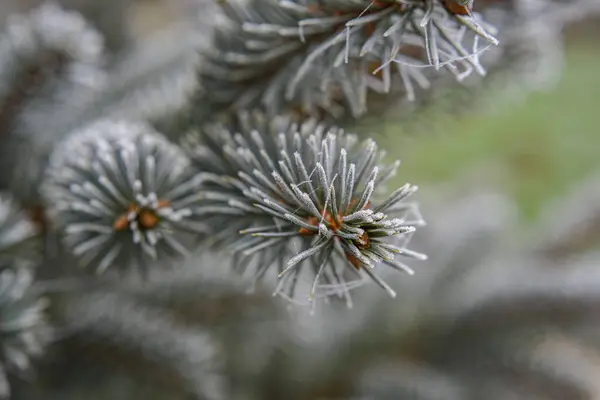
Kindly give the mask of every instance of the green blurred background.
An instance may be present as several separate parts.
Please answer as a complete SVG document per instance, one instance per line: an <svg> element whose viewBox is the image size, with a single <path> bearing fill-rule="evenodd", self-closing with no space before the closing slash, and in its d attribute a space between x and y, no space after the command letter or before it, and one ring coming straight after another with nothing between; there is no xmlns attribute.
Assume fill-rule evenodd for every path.
<svg viewBox="0 0 600 400"><path fill-rule="evenodd" d="M484 184L501 189L518 201L522 222L529 222L535 220L543 203L556 197L566 194L572 186L600 167L600 52L598 28L599 22L593 21L571 29L566 40L567 56L566 67L558 86L549 92L529 94L523 102L504 101L496 103L494 109L485 113L472 113L460 118L435 108L426 116L434 122L428 125L428 132L410 133L415 130L409 122L385 121L382 126L368 122L367 127L374 132L386 132L377 138L380 145L404 160L398 182L408 180L422 184L445 182L459 179L465 175Z"/></svg>

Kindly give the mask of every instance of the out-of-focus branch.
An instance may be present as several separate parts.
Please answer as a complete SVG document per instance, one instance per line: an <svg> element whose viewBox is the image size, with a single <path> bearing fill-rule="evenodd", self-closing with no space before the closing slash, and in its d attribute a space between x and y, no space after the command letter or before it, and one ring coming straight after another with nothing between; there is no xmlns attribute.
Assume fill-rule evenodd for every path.
<svg viewBox="0 0 600 400"><path fill-rule="evenodd" d="M68 123L77 111L104 82L102 37L88 26L79 14L65 11L54 4L45 4L24 15L13 15L7 23L5 33L0 39L0 130L0 185L10 187L15 197L31 206L38 205L37 191L48 155L56 141L66 134Z"/></svg>

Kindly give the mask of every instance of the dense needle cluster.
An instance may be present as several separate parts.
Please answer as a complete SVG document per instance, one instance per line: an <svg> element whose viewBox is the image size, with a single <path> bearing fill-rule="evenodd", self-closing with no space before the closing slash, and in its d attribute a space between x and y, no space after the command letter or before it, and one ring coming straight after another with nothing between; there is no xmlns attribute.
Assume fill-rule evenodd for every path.
<svg viewBox="0 0 600 400"><path fill-rule="evenodd" d="M479 61L480 54L491 46L498 44L496 29L483 21L482 17L473 11L473 0L305 0L262 1L252 0L245 3L225 2L223 7L228 17L229 26L215 33L215 44L201 73L207 101L217 108L233 106L240 109L259 104L271 115L290 108L312 115L324 112L338 116L348 109L355 118L367 112L367 95L370 90L380 93L402 91L411 100L415 98L415 87L429 88L431 75L427 70L448 70L461 81L474 71L483 75L485 70Z"/></svg>
<svg viewBox="0 0 600 400"><path fill-rule="evenodd" d="M372 139L359 143L356 136L312 121L300 125L288 124L288 130L260 132L254 129L234 134L223 128L192 135L188 139L190 154L198 167L206 170L198 176L202 179L206 216L212 218L214 226L240 229L243 236L232 248L243 257L238 265L250 266L249 257L256 259L255 277L259 278L275 268L280 279L276 292L292 298L300 281L308 273L312 278L309 298L336 294L349 300L348 290L360 285L369 277L395 297L394 292L373 269L380 263L412 274L412 270L396 259L397 255L423 259L425 256L406 249L405 245L417 226L423 223L414 204L403 202L418 188L408 184L396 190L383 201L375 202L375 196L384 182L394 175L399 162L388 165L382 164L383 154ZM229 230L215 233L229 238L234 233ZM281 121L272 125L271 129L287 125ZM222 159L217 149L223 147Z"/></svg>
<svg viewBox="0 0 600 400"><path fill-rule="evenodd" d="M73 133L53 154L44 188L45 199L50 211L50 217L64 237L66 245L81 261L83 265L94 264L99 273L110 267L146 269L148 262L165 255L187 254L187 244L200 229L199 225L187 220L194 212L193 207L197 198L193 181L187 179L188 160L179 148L171 144L161 135L145 124L132 122L103 120Z"/></svg>
<svg viewBox="0 0 600 400"><path fill-rule="evenodd" d="M319 124L314 120L308 120L299 125L293 122L291 118L281 117L269 118L261 112L243 112L225 123L215 123L207 125L199 130L195 129L182 138L181 145L198 173L195 178L201 184L199 192L201 204L196 213L208 227L219 227L217 231L213 229L208 240L212 243L221 246L234 244L239 238L239 231L250 227L257 222L270 219L258 210L251 207L246 210L230 207L231 203L235 204L246 201L243 192L246 188L240 181L240 176L252 171L253 167L240 154L249 151L259 156L262 150L270 157L278 158L278 152L275 138L278 133L292 133L299 132L302 137L308 136Z"/></svg>
<svg viewBox="0 0 600 400"><path fill-rule="evenodd" d="M8 269L0 271L0 398L10 398L10 386L6 377L7 372L22 372L28 369L30 364L30 357L40 355L50 338L50 331L45 318L44 312L48 304L44 298L40 298L31 288L33 277L32 271L26 268Z"/></svg>

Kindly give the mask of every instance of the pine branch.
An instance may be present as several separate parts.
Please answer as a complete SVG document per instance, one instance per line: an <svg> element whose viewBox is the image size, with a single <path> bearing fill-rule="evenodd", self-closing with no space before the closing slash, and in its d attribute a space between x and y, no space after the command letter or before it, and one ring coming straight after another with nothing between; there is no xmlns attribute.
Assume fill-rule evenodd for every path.
<svg viewBox="0 0 600 400"><path fill-rule="evenodd" d="M414 206L403 201L418 189L408 184L396 190L386 199L376 202L385 181L394 175L399 163L383 164L384 152L379 151L374 141L367 140L359 144L355 135L311 121L296 126L284 118L269 122L261 115L242 115L240 124L246 128L235 134L221 126L210 127L203 131L190 134L184 144L199 173L200 191L198 195L201 205L196 211L206 225L223 228L211 235L212 242L232 244L230 249L241 256L235 267L247 269L249 260L257 260L256 279L275 269L280 279L276 292L291 299L306 270L313 276L308 298L338 295L351 304L348 291L370 278L394 297L395 293L372 269L380 263L412 275L412 270L396 259L395 255L425 260L424 255L405 249L411 234L423 222ZM236 236L238 232L244 236L240 239Z"/></svg>
<svg viewBox="0 0 600 400"><path fill-rule="evenodd" d="M593 272L597 267L598 256L586 262L571 263L568 267L549 272L543 259L516 251L504 241L498 239L498 247L491 249L478 265L462 274L461 279L445 281L439 275L448 275L444 268L457 268L445 265L446 259L431 260L437 264L427 266L431 273L418 274L415 280L401 283L400 299L390 302L380 296L362 296L351 316L338 309L326 308L305 324L311 329L293 328L301 340L296 348L286 349L289 368L275 385L289 399L316 398L349 398L353 396L378 397L384 393L402 394L420 399L452 398L453 392L460 398L482 398L505 399L509 394L517 398L540 399L591 398L598 395L598 387L594 378L600 347L597 338L598 328L594 317L598 309L598 280ZM387 378L381 377L381 369L371 370L370 366L381 366L391 373ZM452 205L444 204L450 215L455 210ZM294 315L293 321L302 322L301 316ZM490 212L471 207L471 212ZM460 235L470 241L472 235Z"/></svg>
<svg viewBox="0 0 600 400"><path fill-rule="evenodd" d="M0 134L0 165L2 186L9 186L15 197L29 206L39 205L37 193L47 156L58 139L66 133L67 122L81 105L88 101L90 94L102 84L102 38L87 26L84 20L76 13L66 12L52 4L46 4L25 15L12 16L7 25L5 34L0 38Z"/></svg>
<svg viewBox="0 0 600 400"><path fill-rule="evenodd" d="M54 151L44 184L43 191L50 218L64 239L65 246L79 259L82 266L90 265L100 273L108 269L131 269L145 272L157 260L186 254L195 237L204 227L190 219L197 214L197 189L193 181L188 180L188 161L182 152L149 126L136 122L101 120L71 134Z"/></svg>
<svg viewBox="0 0 600 400"><path fill-rule="evenodd" d="M367 112L367 94L371 91L379 93L402 92L414 99L414 86L430 87L429 77L445 69L461 81L474 72L485 75L485 70L479 61L480 54L488 48L498 44L494 28L484 22L479 14L472 10L473 1L462 5L454 0L443 1L435 0L409 2L371 1L322 2L274 1L226 2L224 6L229 25L216 32L214 50L208 53L200 71L202 89L198 95L195 112L199 121L221 109L242 109L253 106L263 107L270 116L294 109L308 115L320 115L324 112L340 118L347 109L355 118ZM433 74L426 72L430 66Z"/></svg>
<svg viewBox="0 0 600 400"><path fill-rule="evenodd" d="M433 113L441 113L452 118L484 113L496 109L497 105L509 102L517 103L525 99L530 93L550 91L555 87L561 76L565 61L562 33L564 26L594 16L600 12L600 5L596 0L566 1L524 1L499 2L500 11L493 20L494 25L501 27L499 34L500 44L495 50L486 52L484 56L487 68L486 77L475 84L453 85L438 80L426 96L421 95L411 106L404 101L391 102L385 97L380 101L375 98L373 110L365 117L375 122L384 117L402 121L406 130L413 132L429 132L436 119L431 117Z"/></svg>
<svg viewBox="0 0 600 400"><path fill-rule="evenodd" d="M448 194L435 193L434 197L439 199L436 207L429 206L426 211L434 216L431 225L419 230L415 236L417 248L433 253L434 257L423 263L425 267L409 281L388 273L390 283L398 287L398 298L391 302L378 291L361 291L356 295L355 308L348 312L332 307L322 307L310 318L296 312L292 316L297 347L285 348L288 358L279 381L273 384L290 399L316 398L351 398L360 394L374 396L372 392L366 393L357 385L358 377L373 362L390 357L404 365L411 364L421 349L420 340L429 343L426 329L420 329L420 323L452 322L443 315L431 317L429 312L443 306L448 298L443 293L462 293L461 281L443 280L452 275L448 269L462 269L461 256L466 260L476 259L470 253L480 253L482 242L473 240L480 237L489 237L489 243L501 246L505 243L502 239L507 203L488 195L477 195L448 202ZM398 383L419 383L408 375L395 377ZM497 224L486 222L486 217L492 215L498 218ZM482 261L480 257L471 269L475 271ZM487 257L497 247L487 246ZM446 255L453 253L452 249L459 249L449 261ZM414 391L414 386L403 389ZM446 370L436 372L443 375ZM425 392L431 392L426 388L421 388ZM434 326L431 332L438 332ZM436 281L440 286L434 287Z"/></svg>
<svg viewBox="0 0 600 400"><path fill-rule="evenodd" d="M495 26L502 27L498 35L501 44L492 51L488 51L481 57L486 66L486 76L478 80L471 79L463 84L456 84L441 76L437 77L426 96L423 92L411 105L402 99L391 101L385 97L373 100L373 111L366 115L366 124L375 123L382 118L389 118L403 123L406 130L414 133L429 132L438 120L435 115L447 116L451 118L464 117L488 112L507 102L516 103L523 100L529 94L540 91L548 91L555 87L562 72L564 61L562 34L564 22L554 13L557 9L544 2L526 0L501 2L489 10L489 17Z"/></svg>
<svg viewBox="0 0 600 400"><path fill-rule="evenodd" d="M65 264L118 274L121 280L87 277L32 283L32 267L39 259L38 230L8 196L0 199L0 399L9 396L7 374L22 374L48 341L44 293L53 296L53 316L64 325L52 355L43 369L45 386L56 398L80 398L100 376L105 387L94 396L115 399L113 389L123 398L306 399L401 396L418 399L570 399L598 397L598 327L594 320L600 304L597 253L559 269L548 269L548 253L554 266L589 247L596 233L594 191L584 191L565 209L585 211L547 229L561 234L542 236L542 250L529 248L512 228L512 206L499 196L471 196L451 204L443 193L431 232L426 232L417 204L406 199L418 189L408 183L389 194L383 186L400 164L388 161L373 140L363 140L321 120L379 112L381 98L419 99L421 90L459 80L511 64L531 89L552 82L561 60L560 27L583 9L593 10L594 0L557 5L558 1L436 0L242 0L222 3L226 19L199 69L199 83L191 75L195 56L189 51L198 37L187 37L167 52L153 39L114 68L111 85L98 92L103 49L82 18L47 5L10 25L4 42L0 41L0 122L1 169L11 175L6 185L25 206L35 203L39 185L50 224L47 239L60 235L69 257L45 252L42 265ZM291 308L288 314L261 287L272 275L275 293L302 305L308 296L312 309ZM402 258L426 259L424 253L435 255L410 282L393 269L413 273ZM157 131L175 132L188 124L198 127L176 146ZM195 82L201 84L182 121L170 121L188 99L188 91ZM245 281L229 274L228 265L248 273L257 290L247 294ZM337 297L356 308L350 312L334 302L319 310L315 299ZM385 290L349 292L370 279ZM30 387L22 399L54 397ZM112 118L150 119L150 124Z"/></svg>

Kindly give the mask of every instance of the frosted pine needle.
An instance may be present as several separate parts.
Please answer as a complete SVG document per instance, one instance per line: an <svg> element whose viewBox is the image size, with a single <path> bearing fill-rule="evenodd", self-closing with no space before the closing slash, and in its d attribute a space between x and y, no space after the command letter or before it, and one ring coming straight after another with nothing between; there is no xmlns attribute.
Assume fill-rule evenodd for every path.
<svg viewBox="0 0 600 400"><path fill-rule="evenodd" d="M241 238L230 247L239 257L238 266L249 265L249 259L254 259L256 278L260 278L275 268L280 281L276 293L292 299L307 274L311 277L305 294L309 299L337 295L350 301L349 290L364 283L366 278L372 279L392 296L396 293L380 276L377 267L382 264L412 274L412 270L399 260L398 256L425 259L424 255L409 250L405 247L416 227L423 223L415 205L404 201L418 189L408 183L378 202L384 182L394 175L399 163L382 164L383 154L372 139L359 143L355 135L309 121L301 126L291 124L286 131L259 132L255 129L234 134L224 129L204 133L207 145L190 146L192 159L206 170L212 164L212 172L201 173L207 213L216 229L215 236L233 237L232 228L240 228Z"/></svg>
<svg viewBox="0 0 600 400"><path fill-rule="evenodd" d="M30 289L33 277L30 269L17 268L19 269L7 269L0 272L0 340L1 344L0 357L0 398L10 398L10 388L6 374L10 372L18 373L30 368L30 357L40 355L50 338L50 331L45 318L44 312L48 305L46 299L37 297Z"/></svg>
<svg viewBox="0 0 600 400"><path fill-rule="evenodd" d="M196 178L202 181L199 195L203 201L196 216L201 218L206 225L219 228L213 230L210 236L211 243L220 245L235 242L239 237L238 232L251 226L261 219L270 224L270 218L248 204L245 211L228 206L229 202L236 204L248 203L243 195L245 188L237 173L252 173L252 169L244 157L240 157L240 152L245 152L244 148L249 148L255 153L260 153L263 147L273 166L278 154L275 135L280 132L300 132L302 136L307 136L316 129L318 124L313 120L307 121L299 126L286 117L267 118L265 114L244 112L228 124L213 124L191 132L183 138L181 146L190 158L195 169L199 173Z"/></svg>
<svg viewBox="0 0 600 400"><path fill-rule="evenodd" d="M64 236L65 242L74 255L79 257L83 265L93 264L99 273L111 267L117 267L123 269L136 267L144 271L150 261L166 255L186 255L188 241L202 229L202 225L193 223L187 219L194 213L193 207L197 199L194 182L187 179L188 160L180 150L151 128L145 124L122 121L99 121L73 134L54 151L43 193L50 208L50 217Z"/></svg>
<svg viewBox="0 0 600 400"><path fill-rule="evenodd" d="M215 45L201 74L208 101L217 107L242 108L259 104L272 116L284 109L298 109L310 115L324 111L338 117L347 108L355 118L366 113L367 92L387 93L401 91L411 100L415 98L415 85L427 90L430 85L430 78L445 69L461 81L474 72L484 76L485 70L479 60L480 55L491 46L497 45L496 29L483 21L483 17L473 11L473 1L451 0L338 0L316 1L282 0L277 2L252 0L248 2L225 2L225 11L229 16L230 27L216 33Z"/></svg>

